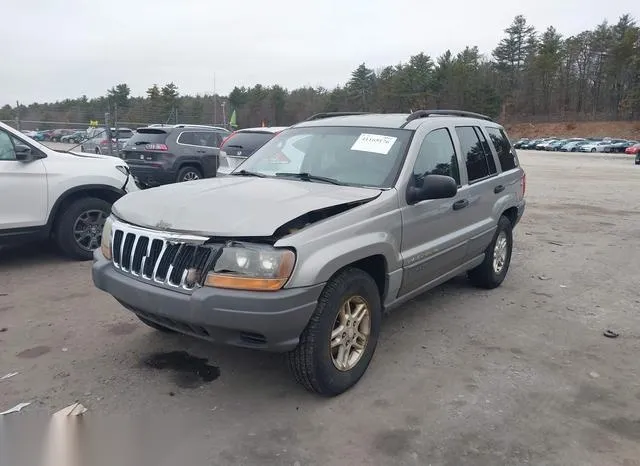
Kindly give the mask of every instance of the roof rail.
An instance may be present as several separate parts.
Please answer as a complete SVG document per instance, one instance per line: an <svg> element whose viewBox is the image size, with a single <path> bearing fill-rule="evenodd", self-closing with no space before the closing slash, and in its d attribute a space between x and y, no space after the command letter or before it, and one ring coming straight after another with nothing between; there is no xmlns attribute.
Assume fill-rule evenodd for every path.
<svg viewBox="0 0 640 466"><path fill-rule="evenodd" d="M370 114L372 112L321 112L323 113L318 113L311 116L303 121L312 121L321 119L326 118L341 116L362 115Z"/></svg>
<svg viewBox="0 0 640 466"><path fill-rule="evenodd" d="M412 113L408 116L405 123L402 127L406 126L410 122L414 120L422 118L426 118L433 115L448 116L457 116L462 117L475 118L493 122L494 121L491 117L481 114L467 111L457 110L438 110L419 110Z"/></svg>

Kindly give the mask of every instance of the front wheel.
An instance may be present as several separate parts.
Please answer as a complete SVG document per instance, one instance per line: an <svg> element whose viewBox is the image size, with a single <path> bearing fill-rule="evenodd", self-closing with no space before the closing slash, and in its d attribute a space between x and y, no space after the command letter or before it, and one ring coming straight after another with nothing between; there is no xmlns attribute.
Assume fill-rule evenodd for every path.
<svg viewBox="0 0 640 466"><path fill-rule="evenodd" d="M378 340L382 313L379 290L373 278L365 272L356 268L347 268L332 278L325 287L308 325L301 335L299 345L287 355L289 367L297 381L309 391L328 397L339 395L355 385L364 374L373 356Z"/></svg>
<svg viewBox="0 0 640 466"><path fill-rule="evenodd" d="M60 216L56 221L55 234L56 242L63 253L70 258L77 260L92 260L94 250L100 247L103 229L106 218L110 215L111 205L107 202L101 199L89 197L79 199L64 207Z"/></svg>
<svg viewBox="0 0 640 466"><path fill-rule="evenodd" d="M500 286L505 278L508 271L512 254L513 242L512 225L509 219L502 215L499 220L497 230L491 243L485 251L485 257L483 262L477 267L469 271L468 275L473 284L479 287L487 289L492 289Z"/></svg>
<svg viewBox="0 0 640 466"><path fill-rule="evenodd" d="M590 150L592 151L590 152L595 153L596 151L596 149L594 148Z"/></svg>

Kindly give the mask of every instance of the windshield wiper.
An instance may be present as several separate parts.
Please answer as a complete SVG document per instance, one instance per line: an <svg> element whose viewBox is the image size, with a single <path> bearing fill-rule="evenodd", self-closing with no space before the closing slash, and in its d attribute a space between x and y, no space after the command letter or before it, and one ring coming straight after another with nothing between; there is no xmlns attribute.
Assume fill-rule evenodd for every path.
<svg viewBox="0 0 640 466"><path fill-rule="evenodd" d="M324 182L337 185L342 185L342 183L335 179L327 177L313 175L307 172L298 173L280 172L275 174L276 176L297 178L303 181L317 181Z"/></svg>
<svg viewBox="0 0 640 466"><path fill-rule="evenodd" d="M260 173L248 171L243 169L237 172L230 173L232 174L230 175L243 176L251 176L263 178L267 177L267 175Z"/></svg>

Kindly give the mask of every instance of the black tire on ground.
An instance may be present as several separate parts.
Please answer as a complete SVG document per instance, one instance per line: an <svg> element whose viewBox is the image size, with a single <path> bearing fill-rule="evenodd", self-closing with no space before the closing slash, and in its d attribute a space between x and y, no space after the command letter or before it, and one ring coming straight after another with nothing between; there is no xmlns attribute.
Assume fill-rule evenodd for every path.
<svg viewBox="0 0 640 466"><path fill-rule="evenodd" d="M591 150L592 153L595 153L596 151L595 147L594 149L593 147Z"/></svg>
<svg viewBox="0 0 640 466"><path fill-rule="evenodd" d="M142 323L158 331L165 333L175 333L175 331L154 322L146 319L137 314L136 315Z"/></svg>
<svg viewBox="0 0 640 466"><path fill-rule="evenodd" d="M201 172L198 168L191 166L187 166L180 169L176 178L177 182L190 181L190 180L201 179L203 177ZM189 177L194 175L194 178Z"/></svg>
<svg viewBox="0 0 640 466"><path fill-rule="evenodd" d="M95 148L95 151L93 151L97 154L101 154L101 152L99 148Z"/></svg>
<svg viewBox="0 0 640 466"><path fill-rule="evenodd" d="M76 240L74 229L76 225L76 221L86 212L97 211L103 212L105 218L108 217L111 211L111 204L99 198L85 197L76 200L61 210L55 224L54 233L56 242L63 254L72 259L79 260L89 260L93 258L93 250L89 250L82 247ZM102 230L100 230L99 235L96 239L99 247Z"/></svg>
<svg viewBox="0 0 640 466"><path fill-rule="evenodd" d="M370 275L358 268L347 268L329 280L320 296L315 310L307 326L301 335L299 345L287 355L289 367L295 379L308 390L320 395L329 397L341 394L356 384L365 372L373 356L378 340L382 313L380 295L377 285ZM369 309L369 336L359 358L350 370L339 370L336 365L331 344L331 334L336 331L335 326L342 307L351 299L362 299ZM352 322L344 326L345 333L338 334L336 338L354 338L347 331L363 331L361 324L356 324L355 329Z"/></svg>
<svg viewBox="0 0 640 466"><path fill-rule="evenodd" d="M485 260L477 267L468 272L468 276L472 283L480 288L491 289L498 287L503 281L508 271L512 254L513 244L512 225L509 219L505 216L501 216L493 239L485 252ZM500 268L499 264L494 265L494 258L498 252L496 246L499 239L507 241L504 245L505 251L505 255Z"/></svg>

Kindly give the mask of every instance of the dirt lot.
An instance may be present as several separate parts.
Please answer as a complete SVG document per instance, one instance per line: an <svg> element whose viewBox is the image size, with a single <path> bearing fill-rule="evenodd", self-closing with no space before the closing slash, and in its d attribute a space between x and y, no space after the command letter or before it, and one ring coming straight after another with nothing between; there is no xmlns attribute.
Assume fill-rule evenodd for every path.
<svg viewBox="0 0 640 466"><path fill-rule="evenodd" d="M111 436L99 437L113 465L129 444L164 457L168 464L327 465L582 465L640 466L640 297L637 292L640 281L640 170L631 159L521 152L521 160L528 173L528 209L516 232L516 248L509 276L501 288L490 292L470 288L463 276L416 299L386 318L376 355L365 377L354 389L335 399L319 399L301 390L288 375L279 356L218 347L181 336L167 336L146 328L108 296L92 288L89 263L68 263L46 247L28 247L0 252L0 376L14 371L20 373L0 382L0 411L24 401L33 402L15 417L25 418L39 412L52 412L78 399L89 408L89 425L111 422ZM616 339L605 338L603 331L609 328L621 333ZM166 355L184 349L189 355Z"/></svg>
<svg viewBox="0 0 640 466"><path fill-rule="evenodd" d="M607 137L640 140L640 121L595 121L593 122L571 122L549 123L531 123L507 124L506 128L511 139L515 140L522 137L536 138L537 137Z"/></svg>

